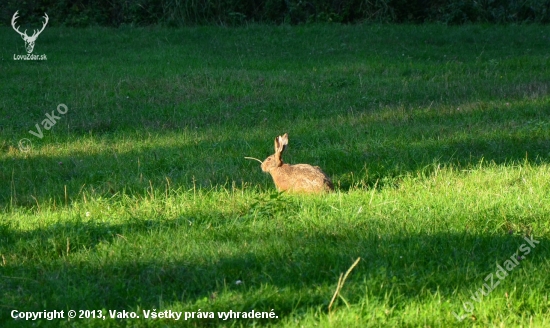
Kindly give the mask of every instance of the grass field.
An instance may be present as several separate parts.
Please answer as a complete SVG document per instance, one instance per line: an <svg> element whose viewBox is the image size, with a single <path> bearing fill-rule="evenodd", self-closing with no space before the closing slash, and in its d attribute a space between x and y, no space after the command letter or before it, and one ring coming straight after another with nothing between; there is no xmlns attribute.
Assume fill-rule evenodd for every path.
<svg viewBox="0 0 550 328"><path fill-rule="evenodd" d="M48 28L37 38L34 54L48 56L46 61L13 60L14 55L25 55L24 42L11 28L0 28L0 258L0 326L125 327L203 326L352 327L548 327L550 323L550 26L448 26L322 25L289 27L252 26L239 28L200 27L175 30L156 28L84 29ZM273 153L273 137L288 131L290 139L286 162L318 164L332 177L337 191L323 196L277 194L272 181L248 155L263 159ZM11 317L19 312L64 311L65 319L28 321ZM154 312L183 312L181 320L144 318ZM278 318L242 319L252 311L274 313ZM340 276L359 258L333 302ZM133 312L141 318L111 318L115 311ZM240 312L240 319L218 318L218 312ZM69 309L78 311L76 319L67 319Z"/></svg>

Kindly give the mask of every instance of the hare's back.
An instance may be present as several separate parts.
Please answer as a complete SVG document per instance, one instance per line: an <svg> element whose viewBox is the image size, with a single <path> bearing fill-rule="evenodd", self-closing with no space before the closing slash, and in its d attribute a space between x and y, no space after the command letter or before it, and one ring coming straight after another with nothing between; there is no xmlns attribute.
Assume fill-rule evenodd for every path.
<svg viewBox="0 0 550 328"><path fill-rule="evenodd" d="M329 177L322 171L320 167L307 164L298 164L294 165L291 165L289 171L291 179L294 181L294 188L299 189L315 191L328 190L332 190L333 186L331 181Z"/></svg>
<svg viewBox="0 0 550 328"><path fill-rule="evenodd" d="M290 165L291 171L295 171L292 173L297 174L302 174L321 175L326 176L326 175L319 166L314 166L307 164L296 164L294 165Z"/></svg>

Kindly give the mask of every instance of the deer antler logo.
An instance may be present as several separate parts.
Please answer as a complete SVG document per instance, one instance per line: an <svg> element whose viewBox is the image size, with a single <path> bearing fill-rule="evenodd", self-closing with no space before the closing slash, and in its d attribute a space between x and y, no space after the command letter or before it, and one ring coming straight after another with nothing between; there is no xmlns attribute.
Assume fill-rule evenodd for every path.
<svg viewBox="0 0 550 328"><path fill-rule="evenodd" d="M24 32L20 32L18 26L17 28L15 22L19 17L17 16L18 12L19 11L16 11L12 18L11 24L14 30L19 34L20 34L23 39L25 43L25 47L28 54L32 53L34 48L35 42L38 36L39 36L46 26L49 20L49 16L45 13L44 14L45 21L43 23L43 27L39 30L34 30L33 35L29 37L26 33L26 29Z"/></svg>

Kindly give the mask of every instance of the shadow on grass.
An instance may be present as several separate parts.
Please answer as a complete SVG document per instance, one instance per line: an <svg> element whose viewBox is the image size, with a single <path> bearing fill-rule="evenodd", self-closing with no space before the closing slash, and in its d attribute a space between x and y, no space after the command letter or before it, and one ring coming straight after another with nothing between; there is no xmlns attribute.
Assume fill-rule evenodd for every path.
<svg viewBox="0 0 550 328"><path fill-rule="evenodd" d="M168 221L138 221L120 225L86 222L60 224L25 232L0 224L2 264L0 323L5 327L20 324L9 317L11 310L25 311L97 309L114 310L159 310L196 311L199 307L203 312L230 311L269 311L273 308L280 319L301 308L321 308L325 312L339 277L358 256L363 259L354 270L343 291L349 301L356 302L368 295L371 301L389 300L389 307L402 303L403 298L422 299L437 291L453 302L457 292L477 291L485 282L487 275L493 273L509 259L516 257L519 270L510 269L503 285L515 287L498 287L503 291L522 286L547 265L545 260L549 255L549 239L532 236L537 243L531 245L518 233L495 235L476 235L461 233L410 234L397 228L393 235L379 235L368 226L373 223L365 220L340 224L338 228L329 226L303 231L280 230L275 223L266 230L239 231L226 222L217 222L219 229L213 229L209 236L200 240L205 253L180 252L164 254L164 250L174 243L194 243L193 234L205 229L207 217L211 218L213 213L204 213L205 217L196 219L194 226L188 224L190 218L184 217ZM156 233L159 238L156 245L139 245L140 236ZM193 325L206 326L219 324L221 320L194 320ZM45 325L58 326L59 320L40 322ZM132 249L133 257L125 257L126 249ZM146 322L135 321L135 326L148 326ZM530 253L521 252L521 246L530 248ZM390 289L395 298L386 299ZM501 292L486 297L503 297ZM123 320L118 323L124 326L130 323ZM71 249L67 255L67 240ZM174 323L167 319L160 323ZM242 224L249 219L241 217Z"/></svg>
<svg viewBox="0 0 550 328"><path fill-rule="evenodd" d="M550 156L550 129L546 118L550 112L532 106L518 105L490 108L480 105L457 111L412 111L391 113L390 109L350 114L342 126L328 122L330 115L313 119L303 117L277 133L289 132L291 137L289 150L284 159L291 164L308 163L321 166L343 191L356 185L379 186L407 174L421 172L431 165L467 167L480 162L502 164L523 162L527 159L531 164L547 163ZM71 202L80 197L83 189L108 197L117 193L143 193L150 187L161 191L168 183L186 188L236 184L260 184L267 188L274 188L269 177L261 171L258 164L244 160L244 156L255 156L263 159L272 153L272 139L277 134L258 137L264 133L253 129L250 135L231 132L243 129L237 117L219 126L220 136L204 138L200 141L178 146L151 146L144 150L119 153L113 150L91 155L84 153L58 157L33 155L28 158L16 157L4 157L0 162L0 184L7 187L0 190L0 205L31 207L53 198L60 203ZM324 131L318 132L312 122L325 126ZM153 133L179 130L160 128ZM152 131L144 130L144 134Z"/></svg>

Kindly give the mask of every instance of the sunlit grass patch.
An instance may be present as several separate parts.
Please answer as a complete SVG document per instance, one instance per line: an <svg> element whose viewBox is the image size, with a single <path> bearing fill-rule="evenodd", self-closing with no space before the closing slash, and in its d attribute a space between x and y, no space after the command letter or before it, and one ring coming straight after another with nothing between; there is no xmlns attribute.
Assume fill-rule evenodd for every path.
<svg viewBox="0 0 550 328"><path fill-rule="evenodd" d="M545 26L443 26L326 25L321 26L163 29L51 29L48 42L36 45L49 56L47 63L4 61L0 87L0 208L0 322L4 327L21 324L10 317L10 310L29 311L84 309L128 311L170 310L184 312L273 311L279 316L276 320L204 319L176 322L170 319L41 321L40 325L91 326L245 326L250 325L351 327L386 326L547 325L548 317L547 273L549 201L548 59ZM288 131L290 140L285 156L286 162L319 165L334 180L336 192L320 196L277 194L270 176L262 172L258 163L244 158L250 156L262 159L273 153L273 138ZM541 242L481 302L471 300L490 274L518 249L527 235ZM69 110L41 139L28 133L62 102ZM329 310L339 278L360 257ZM0 38L7 44L14 43L12 30L3 29ZM19 146L24 137L32 143L27 152ZM470 314L463 302L475 302Z"/></svg>

